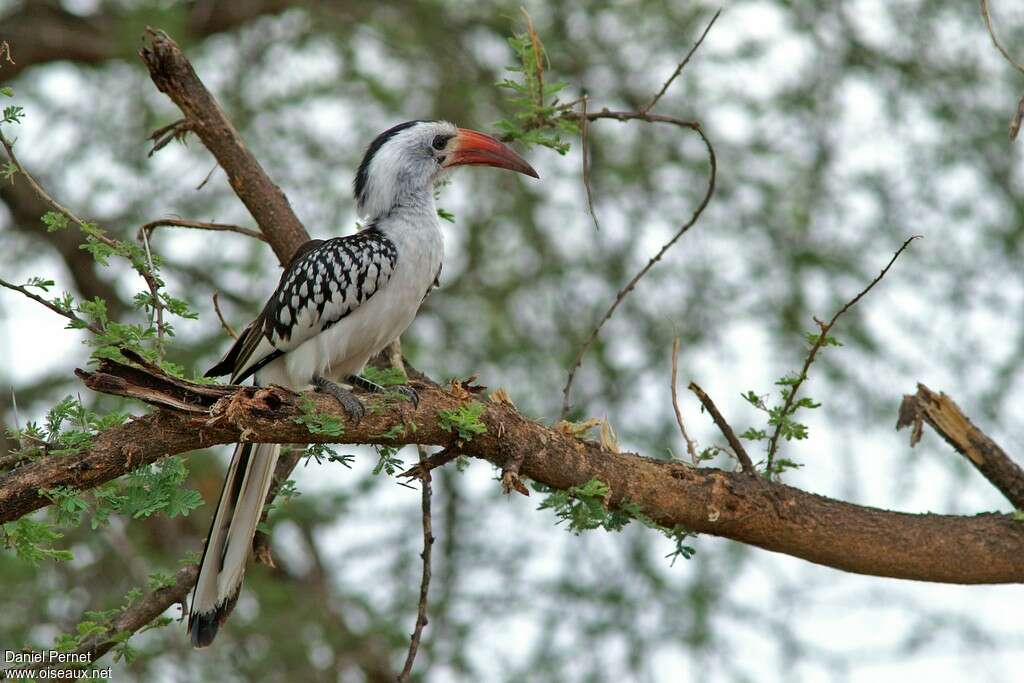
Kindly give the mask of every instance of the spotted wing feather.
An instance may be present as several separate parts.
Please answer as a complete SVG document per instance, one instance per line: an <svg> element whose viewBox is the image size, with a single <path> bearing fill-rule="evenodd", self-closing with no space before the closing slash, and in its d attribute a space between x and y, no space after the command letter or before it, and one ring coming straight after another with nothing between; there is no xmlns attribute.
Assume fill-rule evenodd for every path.
<svg viewBox="0 0 1024 683"><path fill-rule="evenodd" d="M256 320L248 326L222 361L208 372L208 377L231 373L233 381L240 382L280 355L295 348L348 316L387 284L397 265L398 255L394 244L380 231L372 227L353 235L308 243L299 250L283 274L276 290Z"/></svg>

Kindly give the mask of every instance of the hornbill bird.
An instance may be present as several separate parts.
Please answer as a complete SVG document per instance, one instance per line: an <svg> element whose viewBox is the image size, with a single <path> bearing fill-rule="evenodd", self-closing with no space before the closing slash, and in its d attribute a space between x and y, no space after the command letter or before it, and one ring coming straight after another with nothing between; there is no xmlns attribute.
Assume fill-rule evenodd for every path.
<svg viewBox="0 0 1024 683"><path fill-rule="evenodd" d="M367 226L354 235L307 242L296 252L259 316L247 326L223 359L205 374L210 377L228 375L236 385L252 376L256 385L277 384L298 391L310 387L334 395L352 420L362 418L364 407L347 386L378 392L382 388L359 375L369 359L397 338L412 322L424 298L438 281L443 257L443 241L434 200L434 184L450 169L462 165L488 165L539 177L525 160L493 137L441 121L411 121L386 130L370 143L353 182L357 208ZM188 629L194 647L209 646L237 600L255 531L281 448L276 444L241 443L236 446L207 539L189 615ZM408 400L418 400L413 389L402 387Z"/></svg>

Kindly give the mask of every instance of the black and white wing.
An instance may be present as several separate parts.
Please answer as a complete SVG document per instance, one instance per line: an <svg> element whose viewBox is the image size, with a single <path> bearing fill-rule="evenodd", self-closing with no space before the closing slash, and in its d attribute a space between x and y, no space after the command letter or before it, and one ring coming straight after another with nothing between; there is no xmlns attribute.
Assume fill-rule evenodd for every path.
<svg viewBox="0 0 1024 683"><path fill-rule="evenodd" d="M260 314L242 333L224 358L205 374L210 377L230 374L234 383L243 381L268 363L332 326L353 312L387 284L397 265L398 256L395 244L376 228L370 227L354 235L324 240L311 240L298 250L282 275L278 287Z"/></svg>

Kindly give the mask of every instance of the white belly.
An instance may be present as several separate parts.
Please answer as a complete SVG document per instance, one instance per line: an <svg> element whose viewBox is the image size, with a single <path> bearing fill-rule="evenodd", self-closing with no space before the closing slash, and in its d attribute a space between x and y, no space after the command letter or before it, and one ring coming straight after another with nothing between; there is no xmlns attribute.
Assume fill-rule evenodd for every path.
<svg viewBox="0 0 1024 683"><path fill-rule="evenodd" d="M439 230L434 240L431 235L417 236L412 239L389 235L399 249L399 259L396 270L385 286L345 318L268 364L257 373L257 383L262 384L277 384L298 390L308 387L315 375L343 382L351 375L359 374L369 359L399 337L412 322L426 294L437 276L444 255Z"/></svg>

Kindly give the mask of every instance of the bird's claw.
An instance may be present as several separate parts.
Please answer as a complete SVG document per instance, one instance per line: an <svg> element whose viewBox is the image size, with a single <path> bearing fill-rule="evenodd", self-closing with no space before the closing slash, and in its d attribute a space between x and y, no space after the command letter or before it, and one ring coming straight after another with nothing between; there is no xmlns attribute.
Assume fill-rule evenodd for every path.
<svg viewBox="0 0 1024 683"><path fill-rule="evenodd" d="M345 391L344 395L334 395L342 406L347 416L352 420L354 424L358 424L365 415L366 410L364 404L351 392Z"/></svg>
<svg viewBox="0 0 1024 683"><path fill-rule="evenodd" d="M333 396L341 405L347 416L353 423L358 424L365 415L366 409L362 402L350 391L331 381L321 377L315 377L313 383L314 388L318 391Z"/></svg>
<svg viewBox="0 0 1024 683"><path fill-rule="evenodd" d="M419 398L418 393L413 388L406 385L397 385L389 388L390 391L400 394L404 398L413 404L414 408L418 408Z"/></svg>

